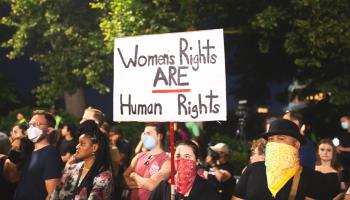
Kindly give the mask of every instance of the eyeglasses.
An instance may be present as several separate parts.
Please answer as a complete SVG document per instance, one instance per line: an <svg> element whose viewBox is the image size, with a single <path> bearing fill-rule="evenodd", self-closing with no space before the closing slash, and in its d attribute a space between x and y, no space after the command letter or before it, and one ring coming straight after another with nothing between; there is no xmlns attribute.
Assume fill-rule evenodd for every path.
<svg viewBox="0 0 350 200"><path fill-rule="evenodd" d="M28 126L38 127L42 125L48 125L46 124L35 121L34 122L30 122L29 121Z"/></svg>
<svg viewBox="0 0 350 200"><path fill-rule="evenodd" d="M147 159L144 163L144 166L148 166L150 162L153 157L152 155L149 155Z"/></svg>

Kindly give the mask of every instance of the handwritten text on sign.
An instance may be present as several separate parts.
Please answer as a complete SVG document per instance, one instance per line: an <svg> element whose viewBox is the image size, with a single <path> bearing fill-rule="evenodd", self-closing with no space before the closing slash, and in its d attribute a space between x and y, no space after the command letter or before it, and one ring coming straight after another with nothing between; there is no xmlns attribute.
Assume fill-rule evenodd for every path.
<svg viewBox="0 0 350 200"><path fill-rule="evenodd" d="M190 32L153 35L119 38L115 39L114 60L114 121L201 121L226 120L226 97L225 74L225 61L224 54L223 33L222 29L213 30Z"/></svg>

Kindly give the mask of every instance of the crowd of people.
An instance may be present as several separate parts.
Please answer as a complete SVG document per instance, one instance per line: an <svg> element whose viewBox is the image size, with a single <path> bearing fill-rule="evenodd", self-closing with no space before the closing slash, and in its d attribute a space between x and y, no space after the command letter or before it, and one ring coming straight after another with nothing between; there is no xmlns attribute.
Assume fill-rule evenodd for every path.
<svg viewBox="0 0 350 200"><path fill-rule="evenodd" d="M188 200L289 199L350 199L350 116L344 116L339 119L344 132L339 137L339 144L334 144L331 139L321 139L316 146L307 135L306 125L301 114L296 112L288 112L283 116L270 121L266 132L258 139L251 142L251 153L249 163L239 174L235 174L234 167L230 162L231 149L224 141L208 147L202 144L198 138L200 129L194 124L176 123L176 132L175 171L172 179L169 146L167 142L168 132L163 123L153 122L145 123L144 131L140 135L140 141L134 149L121 128L109 126L100 110L90 107L85 110L79 125L67 123L53 111L35 110L28 122L22 113L18 113L17 119L8 135L0 134L0 199L29 200L49 199L54 200L72 199L77 200L89 199L146 200L184 199ZM207 155L202 155L204 148Z"/></svg>

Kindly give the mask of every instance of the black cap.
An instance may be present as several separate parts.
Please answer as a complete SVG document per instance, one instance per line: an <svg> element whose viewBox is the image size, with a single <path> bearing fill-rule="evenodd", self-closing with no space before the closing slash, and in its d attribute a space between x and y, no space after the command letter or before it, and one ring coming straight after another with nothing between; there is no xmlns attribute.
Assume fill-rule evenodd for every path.
<svg viewBox="0 0 350 200"><path fill-rule="evenodd" d="M275 135L287 135L292 137L296 139L302 144L306 143L304 137L300 134L300 130L298 126L293 122L289 120L283 119L277 119L270 124L269 130L265 133L264 132L263 138L268 139L268 137Z"/></svg>

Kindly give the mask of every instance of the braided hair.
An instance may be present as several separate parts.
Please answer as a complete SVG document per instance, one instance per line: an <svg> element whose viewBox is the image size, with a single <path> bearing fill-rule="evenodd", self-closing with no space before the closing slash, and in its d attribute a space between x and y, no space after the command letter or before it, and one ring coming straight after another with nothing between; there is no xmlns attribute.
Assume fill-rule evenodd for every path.
<svg viewBox="0 0 350 200"><path fill-rule="evenodd" d="M106 135L101 132L97 124L92 120L87 120L81 124L80 131L79 129L79 134L85 134L85 136L87 136L91 138L93 144L98 144L98 148L96 152L95 153L95 161L86 175L83 179L81 183L77 188L76 192L79 193L82 188L86 187L87 189L87 195L88 197L92 189L93 185L94 178L100 173L104 171L109 170L111 169L111 165L109 147L109 141Z"/></svg>

